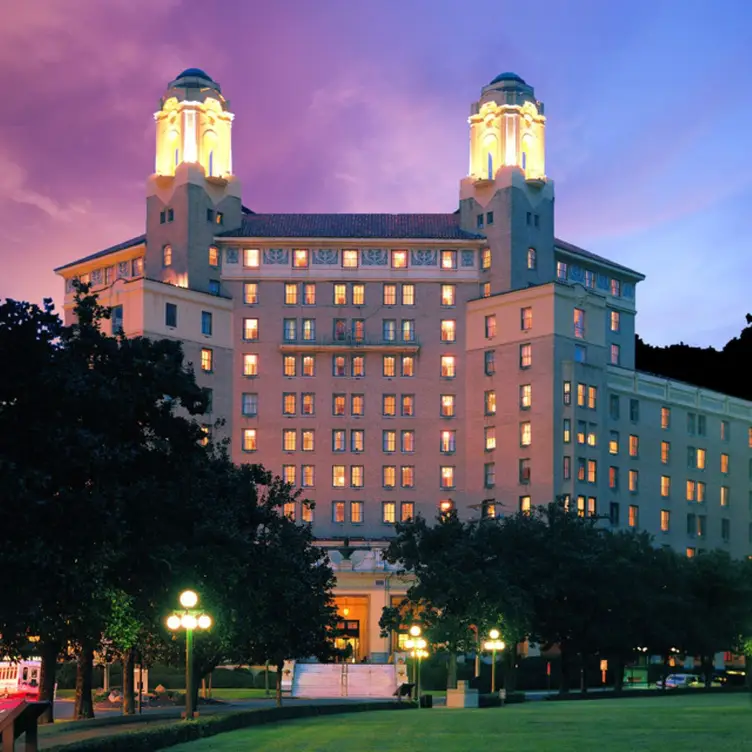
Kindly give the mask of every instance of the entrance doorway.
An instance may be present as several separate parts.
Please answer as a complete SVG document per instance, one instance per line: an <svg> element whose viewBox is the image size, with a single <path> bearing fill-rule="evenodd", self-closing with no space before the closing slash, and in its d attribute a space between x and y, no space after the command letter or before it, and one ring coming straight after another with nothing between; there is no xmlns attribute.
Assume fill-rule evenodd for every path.
<svg viewBox="0 0 752 752"><path fill-rule="evenodd" d="M335 647L343 653L344 661L354 663L360 662L361 657L360 634L360 622L357 620L348 619L338 623L338 629L340 634L335 641Z"/></svg>

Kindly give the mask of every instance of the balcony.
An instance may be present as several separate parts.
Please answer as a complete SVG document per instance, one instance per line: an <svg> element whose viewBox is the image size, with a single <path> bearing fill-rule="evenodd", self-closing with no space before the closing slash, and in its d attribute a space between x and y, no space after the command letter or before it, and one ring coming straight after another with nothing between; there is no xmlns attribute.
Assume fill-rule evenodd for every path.
<svg viewBox="0 0 752 752"><path fill-rule="evenodd" d="M341 337L324 337L318 336L312 340L283 341L279 346L280 352L351 352L355 351L366 352L401 353L416 354L420 351L420 344L417 339L409 341L395 340L388 340L370 337L356 338L349 334Z"/></svg>

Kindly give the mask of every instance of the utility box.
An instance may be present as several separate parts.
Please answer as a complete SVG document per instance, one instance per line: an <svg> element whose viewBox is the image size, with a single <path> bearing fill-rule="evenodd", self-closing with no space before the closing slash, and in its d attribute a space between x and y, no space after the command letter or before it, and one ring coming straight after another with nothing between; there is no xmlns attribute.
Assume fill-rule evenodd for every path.
<svg viewBox="0 0 752 752"><path fill-rule="evenodd" d="M446 708L479 708L479 694L477 689L470 688L469 682L463 681L458 681L456 689L447 689Z"/></svg>

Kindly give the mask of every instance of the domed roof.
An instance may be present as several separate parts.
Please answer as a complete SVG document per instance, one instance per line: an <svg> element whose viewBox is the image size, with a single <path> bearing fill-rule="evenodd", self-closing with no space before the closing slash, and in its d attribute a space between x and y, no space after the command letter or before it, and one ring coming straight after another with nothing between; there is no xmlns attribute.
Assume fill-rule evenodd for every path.
<svg viewBox="0 0 752 752"><path fill-rule="evenodd" d="M196 68L187 68L177 76L175 80L177 80L188 77L202 78L212 82L213 80L207 73L200 69Z"/></svg>
<svg viewBox="0 0 752 752"><path fill-rule="evenodd" d="M525 84L525 82L520 76L513 72L503 72L494 78L490 83L495 84L504 81L516 81Z"/></svg>

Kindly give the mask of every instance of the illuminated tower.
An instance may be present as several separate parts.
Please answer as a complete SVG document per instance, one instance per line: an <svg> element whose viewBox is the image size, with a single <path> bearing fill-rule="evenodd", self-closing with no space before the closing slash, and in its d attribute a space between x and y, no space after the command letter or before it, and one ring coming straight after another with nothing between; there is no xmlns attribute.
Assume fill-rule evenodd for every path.
<svg viewBox="0 0 752 752"><path fill-rule="evenodd" d="M147 182L147 235L146 276L204 292L217 292L219 274L210 259L210 248L217 233L238 227L241 222L240 185L232 173L232 141L231 134L233 115L218 83L201 70L190 67L169 84L156 113L156 147L155 172Z"/></svg>
<svg viewBox="0 0 752 752"><path fill-rule="evenodd" d="M554 190L545 173L545 120L542 103L535 98L534 89L513 73L502 73L482 89L480 99L471 106L469 145L469 173L461 182L460 196L461 216L464 229L484 233L488 236L492 255L492 267L490 272L491 292L496 293L548 281L554 278L553 235Z"/></svg>

